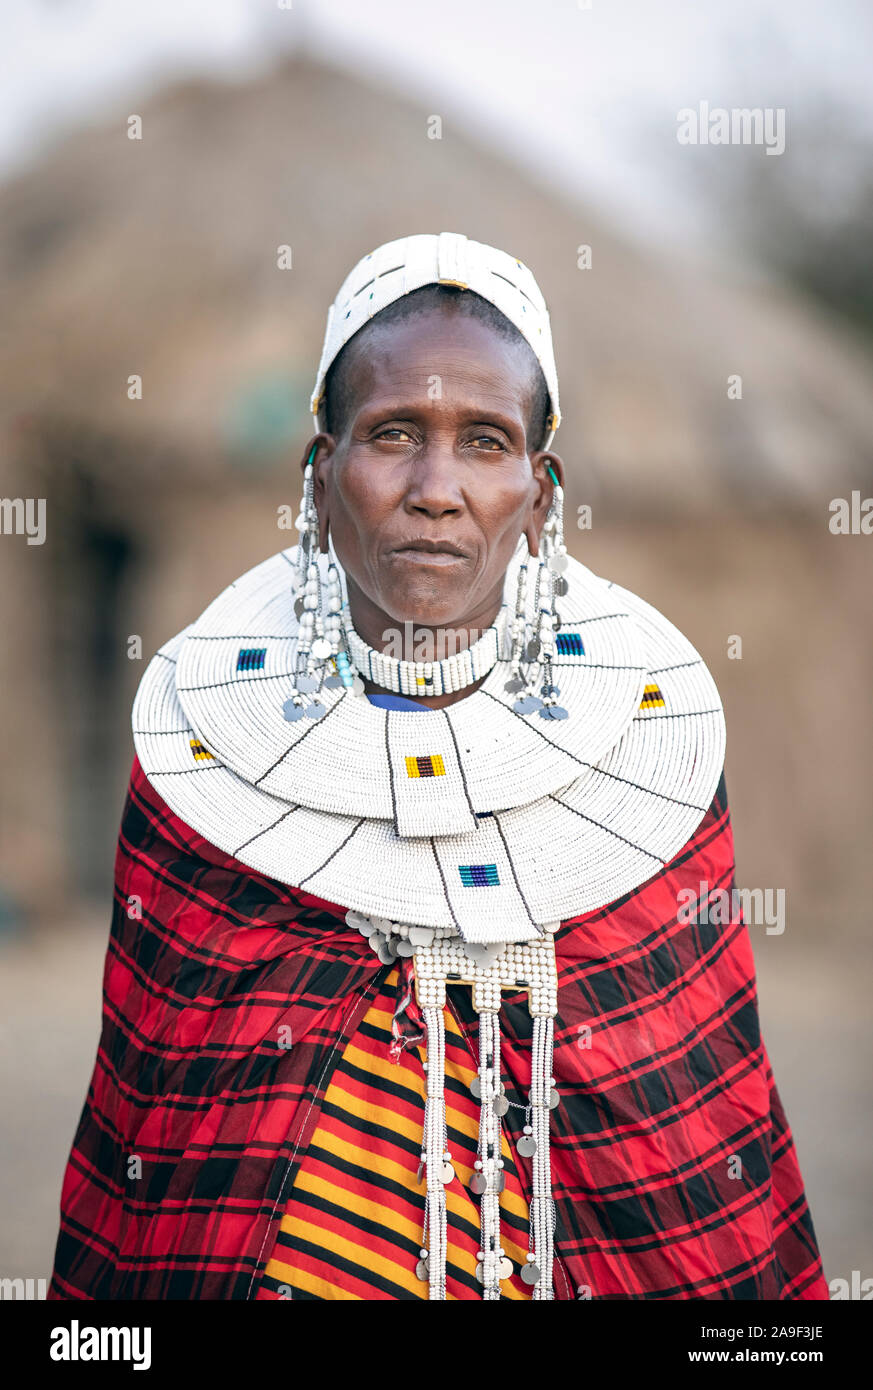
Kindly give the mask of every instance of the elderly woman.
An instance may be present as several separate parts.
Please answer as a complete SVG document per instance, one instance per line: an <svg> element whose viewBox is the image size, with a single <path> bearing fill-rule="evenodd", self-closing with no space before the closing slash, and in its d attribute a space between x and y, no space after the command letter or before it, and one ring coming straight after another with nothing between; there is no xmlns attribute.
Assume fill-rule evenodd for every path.
<svg viewBox="0 0 873 1390"><path fill-rule="evenodd" d="M136 754L119 840L114 918L106 965L104 1023L95 1070L67 1169L51 1298L137 1299L827 1299L827 1291L794 1147L760 1036L752 954L741 913L715 910L733 889L733 849L723 777L724 727L719 695L698 653L660 613L568 556L562 533L563 463L550 448L560 417L548 312L531 272L515 258L454 233L389 242L354 267L331 309L313 402L317 431L304 452L300 540L240 578L152 660L132 714Z"/></svg>

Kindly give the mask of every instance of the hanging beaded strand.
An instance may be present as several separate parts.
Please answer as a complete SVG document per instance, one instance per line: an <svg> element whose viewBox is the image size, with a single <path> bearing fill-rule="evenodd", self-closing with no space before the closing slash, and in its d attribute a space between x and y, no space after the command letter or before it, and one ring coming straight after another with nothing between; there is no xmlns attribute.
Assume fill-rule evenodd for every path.
<svg viewBox="0 0 873 1390"><path fill-rule="evenodd" d="M555 1080L552 1075L554 1018L552 1014L536 1013L533 1020L532 1055L530 1100L532 1121L532 1140L535 1145L532 1164L532 1196L530 1206L530 1228L532 1252L521 1272L522 1280L534 1286L533 1299L538 1300L553 1300L553 1263L554 1205L551 1190L551 1174L549 1136L550 1111L559 1103L558 1093L554 1090Z"/></svg>
<svg viewBox="0 0 873 1390"><path fill-rule="evenodd" d="M324 659L331 654L331 644L326 636L322 608L322 587L319 567L318 520L314 500L313 462L318 446L313 445L304 470L303 500L296 524L300 533L294 604L298 625L293 694L282 707L286 720L294 721L303 717L320 718L325 712L325 706L317 697L324 675ZM309 700L303 699L308 695L314 697Z"/></svg>
<svg viewBox="0 0 873 1390"><path fill-rule="evenodd" d="M567 583L561 576L567 565L566 548L563 538L563 491L550 465L548 470L554 485L552 499L540 542L539 560L533 596L533 616L529 622L527 615L527 561L519 566L516 605L512 626L512 674L505 684L506 692L518 695L512 707L519 714L538 713L542 718L559 719L568 718L568 711L557 702L561 689L554 683L553 663L556 633L562 626L555 599L567 592Z"/></svg>
<svg viewBox="0 0 873 1390"><path fill-rule="evenodd" d="M539 581L538 671L540 682L539 716L548 719L564 719L568 717L567 709L558 703L560 688L555 682L552 664L556 649L556 636L562 624L557 607L557 598L566 594L568 586L563 574L568 565L567 552L563 536L563 491L550 465L548 469L554 483L552 501L543 531L542 545L543 553Z"/></svg>
<svg viewBox="0 0 873 1390"><path fill-rule="evenodd" d="M521 670L526 642L527 606L527 584L528 568L526 560L522 560L518 568L516 598L515 608L511 625L510 676L505 683L504 689L510 694L520 694L525 688L526 682Z"/></svg>
<svg viewBox="0 0 873 1390"><path fill-rule="evenodd" d="M513 1266L500 1244L500 1194L505 1188L504 1161L501 1155L501 1117L508 1108L501 1081L499 1021L497 1010L488 1009L479 1012L479 1067L477 1080L474 1084L474 1094L478 1093L480 1112L478 1155L470 1185L471 1192L480 1197L480 1225L481 1247L477 1254L476 1274L483 1286L483 1299L491 1301L501 1299L500 1281L512 1277Z"/></svg>
<svg viewBox="0 0 873 1390"><path fill-rule="evenodd" d="M293 588L295 596L294 608L298 621L298 630L293 693L283 706L285 720L295 721L305 716L318 720L326 711L326 705L317 698L323 686L333 688L342 685L356 694L364 693L363 683L352 667L344 637L343 616L344 604L339 570L333 558L329 560L326 586L322 583L317 511L314 502L314 479L313 464L318 446L314 444L304 469L303 499L296 523L300 535Z"/></svg>
<svg viewBox="0 0 873 1390"><path fill-rule="evenodd" d="M445 1158L447 1132L445 1112L445 1029L443 1008L438 1005L422 1009L427 1032L426 1094L422 1158L426 1176L426 1221L427 1245L423 1245L422 1265L416 1271L420 1278L422 1271L429 1280L429 1301L445 1301L446 1295L447 1218L445 1185L448 1178L447 1169L450 1165Z"/></svg>

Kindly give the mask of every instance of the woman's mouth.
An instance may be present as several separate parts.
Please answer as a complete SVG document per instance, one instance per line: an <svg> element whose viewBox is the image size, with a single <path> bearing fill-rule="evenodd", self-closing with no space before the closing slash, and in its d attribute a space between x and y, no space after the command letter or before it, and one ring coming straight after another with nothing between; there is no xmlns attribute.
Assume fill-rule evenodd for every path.
<svg viewBox="0 0 873 1390"><path fill-rule="evenodd" d="M429 566L442 566L456 564L462 562L467 557L454 551L442 550L430 550L414 547L405 547L392 551L393 555L412 563Z"/></svg>

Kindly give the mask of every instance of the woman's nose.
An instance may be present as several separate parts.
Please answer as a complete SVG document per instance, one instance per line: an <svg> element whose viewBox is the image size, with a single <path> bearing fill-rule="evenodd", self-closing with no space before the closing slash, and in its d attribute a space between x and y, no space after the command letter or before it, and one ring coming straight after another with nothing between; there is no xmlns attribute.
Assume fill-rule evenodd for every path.
<svg viewBox="0 0 873 1390"><path fill-rule="evenodd" d="M461 487L460 466L449 443L440 439L428 442L418 455L413 465L406 499L409 506L435 516L463 510L465 504Z"/></svg>

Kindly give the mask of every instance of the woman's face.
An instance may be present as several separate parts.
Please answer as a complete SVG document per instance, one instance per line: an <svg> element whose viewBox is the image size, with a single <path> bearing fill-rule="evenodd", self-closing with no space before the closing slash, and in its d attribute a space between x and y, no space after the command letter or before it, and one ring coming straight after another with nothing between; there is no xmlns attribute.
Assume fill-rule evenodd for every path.
<svg viewBox="0 0 873 1390"><path fill-rule="evenodd" d="M343 436L316 435L320 448L314 467L321 550L326 550L328 528L338 558L347 575L351 618L363 639L379 646L386 620L430 628L481 629L493 622L502 599L505 572L523 530L534 554L553 491L546 464L562 479L561 460L549 452L527 453L526 432L532 387L530 360L522 345L506 340L476 318L446 306L382 328L375 318L362 343L352 343L347 371L348 407Z"/></svg>

